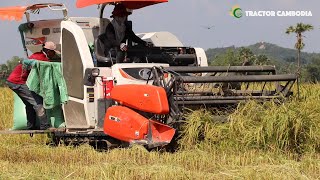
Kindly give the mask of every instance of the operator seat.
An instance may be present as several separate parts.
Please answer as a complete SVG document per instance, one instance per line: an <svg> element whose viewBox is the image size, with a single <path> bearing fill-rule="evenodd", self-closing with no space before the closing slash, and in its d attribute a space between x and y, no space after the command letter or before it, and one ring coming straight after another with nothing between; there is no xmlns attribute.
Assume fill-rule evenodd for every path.
<svg viewBox="0 0 320 180"><path fill-rule="evenodd" d="M94 50L96 56L97 62L97 66L100 67L111 67L116 61L116 57L115 59L114 53L109 52L107 57L105 54L105 48L102 39L102 35L100 35L95 39Z"/></svg>

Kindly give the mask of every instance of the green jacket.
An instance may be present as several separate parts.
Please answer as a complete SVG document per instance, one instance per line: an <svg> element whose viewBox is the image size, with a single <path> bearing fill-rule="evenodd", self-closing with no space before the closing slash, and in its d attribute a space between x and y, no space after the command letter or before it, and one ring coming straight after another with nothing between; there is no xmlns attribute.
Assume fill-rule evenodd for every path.
<svg viewBox="0 0 320 180"><path fill-rule="evenodd" d="M27 80L27 85L31 91L33 91L43 97L44 103L44 109L51 109L58 105L60 105L67 102L68 100L67 87L64 79L61 72L62 72L61 63L55 62L35 61Z"/></svg>

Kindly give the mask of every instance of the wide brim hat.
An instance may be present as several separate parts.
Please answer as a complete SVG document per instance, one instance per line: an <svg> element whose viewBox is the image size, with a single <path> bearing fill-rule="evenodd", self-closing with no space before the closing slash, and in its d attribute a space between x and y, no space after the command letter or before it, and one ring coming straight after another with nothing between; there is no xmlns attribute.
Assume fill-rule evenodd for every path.
<svg viewBox="0 0 320 180"><path fill-rule="evenodd" d="M110 17L114 18L112 17L116 16L127 16L132 14L132 12L128 11L126 7L122 4L116 4L112 12L112 15Z"/></svg>
<svg viewBox="0 0 320 180"><path fill-rule="evenodd" d="M56 46L55 43L51 42L52 41L47 41L46 43L45 41L43 48L50 50L56 51L54 50L56 50Z"/></svg>
<svg viewBox="0 0 320 180"><path fill-rule="evenodd" d="M60 51L57 51L56 48L57 48L56 44L51 41L48 41L44 43L43 48L54 51L57 53L60 53Z"/></svg>

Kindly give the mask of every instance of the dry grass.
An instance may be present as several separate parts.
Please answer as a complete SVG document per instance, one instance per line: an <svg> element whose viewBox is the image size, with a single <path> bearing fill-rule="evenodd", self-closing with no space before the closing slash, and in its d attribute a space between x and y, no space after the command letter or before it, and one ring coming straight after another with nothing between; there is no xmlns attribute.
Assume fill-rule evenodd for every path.
<svg viewBox="0 0 320 180"><path fill-rule="evenodd" d="M13 94L11 90L7 88L1 88L0 86L0 101L1 99L0 106L0 129L4 129L12 126L13 122Z"/></svg>
<svg viewBox="0 0 320 180"><path fill-rule="evenodd" d="M243 178L247 179L260 178L278 178L282 179L307 178L314 179L320 177L320 169L319 156L311 155L307 156L299 162L292 160L290 156L257 151L252 150L244 153L229 153L216 151L208 152L197 150L182 151L172 154L168 153L148 152L143 148L138 146L128 149L118 149L103 153L100 153L87 146L77 147L79 148L61 147L54 148L38 145L32 145L21 148L15 147L1 147L0 156L1 179L60 179L64 178L75 179L222 179Z"/></svg>
<svg viewBox="0 0 320 180"><path fill-rule="evenodd" d="M320 137L320 85L305 85L302 89L302 96L301 100L293 99L282 104L271 102L267 102L263 104L252 101L245 104L240 104L236 110L226 118L228 123L221 123L220 116L212 115L212 113L204 110L194 112L187 117L188 120L184 128L184 135L181 140L181 144L183 148L191 145L199 147L200 146L208 146L209 151L211 146L229 149L231 148L241 151L245 151L249 149L259 149L277 152L288 152L300 154L307 152L320 152L320 143L318 140Z"/></svg>
<svg viewBox="0 0 320 180"><path fill-rule="evenodd" d="M283 105L269 103L262 105L253 102L239 106L236 112L226 117L229 123L221 123L221 116L212 116L210 112L204 110L191 113L184 128L184 135L180 141L181 149L175 153L148 152L138 145L128 149L117 149L104 152L98 152L86 145L78 147L68 147L64 146L52 147L45 145L46 137L42 135L37 135L32 138L27 135L0 135L0 179L320 179L320 171L319 136L319 118L320 108L319 103L320 85L307 85L302 88L303 100L298 102L294 100ZM0 128L9 128L12 124L12 95L9 89L0 89L0 95L4 103L0 104ZM298 146L293 140L303 140Z"/></svg>

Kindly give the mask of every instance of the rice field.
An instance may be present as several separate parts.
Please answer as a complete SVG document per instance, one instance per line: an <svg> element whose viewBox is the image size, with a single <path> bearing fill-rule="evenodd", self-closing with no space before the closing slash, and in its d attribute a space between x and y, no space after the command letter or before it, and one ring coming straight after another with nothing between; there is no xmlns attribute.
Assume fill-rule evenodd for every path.
<svg viewBox="0 0 320 180"><path fill-rule="evenodd" d="M301 89L301 100L294 98L283 104L277 104L269 102L264 104L259 104L253 101L239 106L232 114L226 114L221 112L202 110L191 112L187 117L188 121L183 128L183 134L179 140L179 148L176 153L149 151L139 146L123 149L116 149L103 152L99 152L87 145L76 147L61 146L55 147L45 145L48 137L41 135L36 135L32 138L27 135L0 135L0 179L143 179L320 179L320 85L304 85ZM0 88L0 129L6 129L12 127L13 105L13 94L8 88Z"/></svg>

